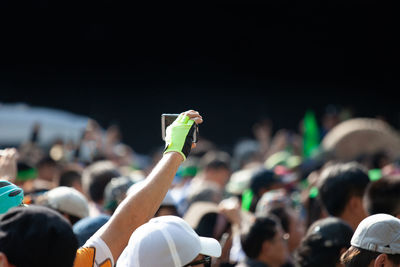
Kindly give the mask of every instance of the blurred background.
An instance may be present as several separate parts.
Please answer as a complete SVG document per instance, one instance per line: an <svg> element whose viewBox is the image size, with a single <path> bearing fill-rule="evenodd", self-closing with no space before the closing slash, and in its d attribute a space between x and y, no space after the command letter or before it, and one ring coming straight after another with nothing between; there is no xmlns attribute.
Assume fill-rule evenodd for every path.
<svg viewBox="0 0 400 267"><path fill-rule="evenodd" d="M191 108L201 111L206 121L200 128L200 135L229 151L234 143L245 137L254 137L253 126L256 122L268 121L274 133L280 129L297 132L307 110L313 111L321 129L325 116L333 115L341 120L352 117L368 117L384 119L398 130L400 126L400 114L397 95L399 80L397 73L398 52L395 25L387 9L380 11L380 6L372 1L361 5L329 3L325 7L317 3L286 3L262 5L214 5L209 7L144 9L130 7L123 12L94 12L84 20L68 18L64 15L35 14L35 18L15 19L4 24L3 37L6 42L0 70L0 115L8 119L7 125L3 120L0 126L3 135L29 139L31 129L40 116L49 120L48 116L55 116L55 110L68 113L52 119L62 123L47 127L63 132L66 139L79 139L81 129L88 119L95 120L103 130L113 125L119 128L122 140L138 153L147 154L163 144L161 138L160 117L161 113L177 113ZM96 5L103 8L113 7L109 2L104 1ZM47 7L49 2L38 1L36 6ZM41 113L33 108L52 109ZM60 133L41 139L52 140ZM16 130L11 131L10 120L14 122ZM23 120L12 117L21 113ZM42 135L47 133L43 124Z"/></svg>

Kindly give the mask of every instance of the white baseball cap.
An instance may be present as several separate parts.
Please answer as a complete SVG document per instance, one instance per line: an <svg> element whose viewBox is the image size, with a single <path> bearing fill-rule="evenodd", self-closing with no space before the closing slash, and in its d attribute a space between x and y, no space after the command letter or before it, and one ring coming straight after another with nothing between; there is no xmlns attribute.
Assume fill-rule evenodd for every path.
<svg viewBox="0 0 400 267"><path fill-rule="evenodd" d="M361 248L366 250L389 254L400 254L400 219L390 215L386 214L376 214L368 217L363 220L358 226L351 240L351 245L355 247Z"/></svg>
<svg viewBox="0 0 400 267"><path fill-rule="evenodd" d="M83 218L88 216L89 214L88 202L84 195L72 187L61 186L53 189L45 193L45 204L51 208L61 211L79 218Z"/></svg>
<svg viewBox="0 0 400 267"><path fill-rule="evenodd" d="M121 255L117 262L117 267L152 267L156 266L171 267L181 267L195 259L200 254L215 257L221 256L221 247L218 241L212 238L203 237L199 237L189 225L189 224L179 217L175 216L161 216L152 219L147 223L141 226L132 234L128 244Z"/></svg>

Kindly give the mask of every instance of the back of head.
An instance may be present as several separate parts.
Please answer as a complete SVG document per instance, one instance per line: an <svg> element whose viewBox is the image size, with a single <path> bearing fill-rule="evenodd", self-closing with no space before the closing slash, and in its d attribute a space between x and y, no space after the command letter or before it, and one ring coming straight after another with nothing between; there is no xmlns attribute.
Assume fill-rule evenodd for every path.
<svg viewBox="0 0 400 267"><path fill-rule="evenodd" d="M221 238L221 236L226 230L228 226L228 222L225 218L219 211L218 204L209 202L196 202L188 209L183 218L196 232L199 236L212 237L217 239Z"/></svg>
<svg viewBox="0 0 400 267"><path fill-rule="evenodd" d="M55 266L66 267L71 267L75 258L78 242L68 222L56 212L46 207L33 206L27 207L18 207L12 209L0 217L0 251L6 255L10 263L19 267L51 267Z"/></svg>
<svg viewBox="0 0 400 267"><path fill-rule="evenodd" d="M334 267L338 264L340 260L341 250L350 247L350 243L353 233L352 228L346 223L340 219L333 217L328 217L330 218L321 219L313 223L310 227L307 233L296 252L295 256L295 260L299 267L317 267L321 266Z"/></svg>
<svg viewBox="0 0 400 267"><path fill-rule="evenodd" d="M73 187L74 183L78 183L81 184L81 175L78 171L74 170L65 170L67 171L63 171L60 175L59 184L59 186L64 186Z"/></svg>
<svg viewBox="0 0 400 267"><path fill-rule="evenodd" d="M373 214L384 213L389 214L395 216L400 215L400 175L395 176L387 176L383 177L377 181L370 183L367 188L365 193L364 200L364 205L368 213L372 215Z"/></svg>
<svg viewBox="0 0 400 267"><path fill-rule="evenodd" d="M329 213L334 216L340 216L344 210L347 203L352 196L362 197L369 182L368 174L363 166L354 162L349 162L351 163L339 164L329 166L323 170L319 178L318 184L319 196L323 204Z"/></svg>
<svg viewBox="0 0 400 267"><path fill-rule="evenodd" d="M211 238L199 237L187 223L181 218L174 216L161 216L150 220L149 222L139 227L132 235L127 246L121 255L116 265L127 267L133 266L150 267L159 266L168 267L183 266L196 258L199 254L216 257L219 257L221 253L221 248L217 240Z"/></svg>
<svg viewBox="0 0 400 267"><path fill-rule="evenodd" d="M268 216L263 217L257 217L255 221L247 228L246 227L244 231L240 236L242 248L247 257L254 259L258 257L261 251L262 247L264 241L268 240L272 240L278 231L277 228L279 224L274 217Z"/></svg>
<svg viewBox="0 0 400 267"><path fill-rule="evenodd" d="M118 170L112 162L108 161L99 161L90 165L83 170L82 181L83 189L88 196L95 202L99 203L103 200L105 188L112 178L121 176Z"/></svg>
<svg viewBox="0 0 400 267"><path fill-rule="evenodd" d="M392 215L382 214L375 214L367 217L359 224L351 240L351 246L343 255L341 259L347 266L368 266L369 263L381 254L386 254L389 260L390 261L397 266L400 262L400 220Z"/></svg>

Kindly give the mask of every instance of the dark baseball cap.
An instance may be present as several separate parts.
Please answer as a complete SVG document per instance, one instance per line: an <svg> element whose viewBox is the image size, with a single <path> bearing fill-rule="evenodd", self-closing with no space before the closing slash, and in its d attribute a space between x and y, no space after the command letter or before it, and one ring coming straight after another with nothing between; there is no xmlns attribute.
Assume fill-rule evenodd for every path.
<svg viewBox="0 0 400 267"><path fill-rule="evenodd" d="M18 207L10 209L8 212L0 216L0 252L3 252L7 257L9 262L14 265L20 267L48 267L52 266L65 267L71 267L75 258L78 242L68 221L57 212L45 207L32 205L28 207Z"/></svg>
<svg viewBox="0 0 400 267"><path fill-rule="evenodd" d="M342 220L338 218L334 217L330 217L321 219L314 222L309 228L304 239L308 239L310 243L314 244L315 246L328 247L349 247L353 232L352 228L348 224Z"/></svg>

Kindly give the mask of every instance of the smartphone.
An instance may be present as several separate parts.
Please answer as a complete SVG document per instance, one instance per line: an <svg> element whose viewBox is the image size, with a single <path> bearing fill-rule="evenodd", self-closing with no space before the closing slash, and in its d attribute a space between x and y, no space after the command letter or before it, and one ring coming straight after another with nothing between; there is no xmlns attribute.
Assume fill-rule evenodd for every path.
<svg viewBox="0 0 400 267"><path fill-rule="evenodd" d="M167 114L165 113L161 115L161 128L162 140L165 140L166 130L167 127L175 121L175 119L180 115L178 114ZM194 125L195 129L193 133L193 143L197 143L198 139L199 130L198 129L198 125L195 123Z"/></svg>

